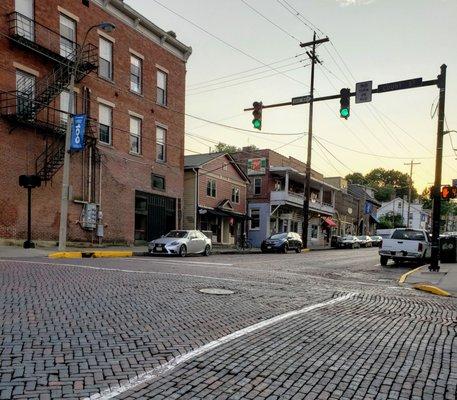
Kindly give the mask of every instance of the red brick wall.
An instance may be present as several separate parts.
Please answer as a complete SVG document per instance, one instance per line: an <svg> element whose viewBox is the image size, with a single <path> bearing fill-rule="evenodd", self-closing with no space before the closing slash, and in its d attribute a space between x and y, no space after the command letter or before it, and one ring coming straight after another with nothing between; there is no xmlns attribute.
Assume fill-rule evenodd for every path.
<svg viewBox="0 0 457 400"><path fill-rule="evenodd" d="M91 91L90 116L98 120L97 96L114 103L112 146L97 145L102 156L101 201L105 226L105 240L112 241L132 242L134 235L134 192L138 190L182 199L183 189L184 117L185 97L185 62L110 14L91 1L90 9L73 0L35 0L35 20L59 32L59 16L58 5L78 16L77 35L79 44L90 26L106 21L114 22L117 29L108 34L115 39L113 54L114 60L114 84L99 78L96 71L85 77L78 87L88 86ZM44 149L44 137L33 129L19 126L9 133L14 126L0 117L0 184L3 189L0 194L0 237L24 238L26 228L26 190L18 187L18 175L35 172L35 159ZM58 235L62 170L54 176L52 181L33 191L33 235L35 239L56 239ZM52 63L31 50L23 50L2 35L0 39L0 91L15 90L15 72L14 61L39 71L41 78L49 73ZM129 91L130 56L129 47L145 56L143 63L143 95L139 96ZM142 138L142 156L129 155L129 110L143 116ZM87 165L83 171L82 153L71 156L71 184L74 198L83 199L83 174L87 183ZM82 205L71 202L69 210L69 240L90 240L93 234L82 229L78 223ZM156 63L168 70L168 108L156 105ZM156 122L168 126L167 143L167 161L163 164L155 162L155 130ZM3 35L8 33L7 14L14 11L14 0L0 1L0 30ZM151 172L164 176L166 180L166 191L154 191L151 187ZM93 172L96 183L95 201L99 202L99 184L100 172L98 168ZM89 33L88 41L98 47L98 32L94 29ZM84 156L87 164L87 152Z"/></svg>
<svg viewBox="0 0 457 400"><path fill-rule="evenodd" d="M240 189L240 202L238 203L231 202L233 206L234 211L245 214L246 210L246 192L247 182L241 178L235 167L230 162L226 156L222 156L212 160L203 166L203 168L199 170L199 181L198 185L199 189L199 205L207 207L215 207L223 200L228 199L231 201L232 191L232 187L236 187ZM216 196L215 198L207 196L207 182L212 179L216 180ZM227 170L224 170L223 165L227 165Z"/></svg>

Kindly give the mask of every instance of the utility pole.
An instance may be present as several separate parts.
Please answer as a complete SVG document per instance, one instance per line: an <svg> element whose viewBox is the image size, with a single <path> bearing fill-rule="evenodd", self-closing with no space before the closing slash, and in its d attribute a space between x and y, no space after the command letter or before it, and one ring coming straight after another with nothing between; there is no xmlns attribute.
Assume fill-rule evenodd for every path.
<svg viewBox="0 0 457 400"><path fill-rule="evenodd" d="M412 184L413 166L415 165L419 165L422 163L418 162L414 162L412 159L410 163L404 163L404 165L410 165L410 173L409 182L408 201L407 221L406 227L407 226L408 229L410 226L410 210L411 202Z"/></svg>
<svg viewBox="0 0 457 400"><path fill-rule="evenodd" d="M441 187L442 167L443 145L444 128L445 106L446 73L447 65L441 65L440 74L438 77L439 99L438 117L437 136L435 174L435 179L433 189L433 200L432 223L432 238L431 259L431 263L429 267L429 271L439 271L439 239L441 215Z"/></svg>
<svg viewBox="0 0 457 400"><path fill-rule="evenodd" d="M316 40L316 32L313 33L313 42L300 43L300 47L305 47L312 46L311 52L306 52L311 60L311 71L310 94L308 128L308 134L307 157L306 166L305 185L303 207L302 239L304 248L307 248L308 240L309 212L310 189L311 169L312 144L313 126L313 108L314 84L315 66L316 62L320 62L315 53L316 45L322 43L329 41L328 37L326 38Z"/></svg>

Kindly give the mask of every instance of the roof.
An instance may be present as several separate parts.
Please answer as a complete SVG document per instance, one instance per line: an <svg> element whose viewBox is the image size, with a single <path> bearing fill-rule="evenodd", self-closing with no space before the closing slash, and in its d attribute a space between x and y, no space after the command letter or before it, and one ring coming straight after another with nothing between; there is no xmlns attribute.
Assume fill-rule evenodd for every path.
<svg viewBox="0 0 457 400"><path fill-rule="evenodd" d="M380 207L382 204L377 200L373 197L372 197L366 192L366 188L364 186L353 184L349 184L348 187L348 193L360 199L364 198L374 204Z"/></svg>
<svg viewBox="0 0 457 400"><path fill-rule="evenodd" d="M217 153L212 153L189 155L184 157L184 169L186 170L198 168L202 168L204 165L213 160L220 157L225 157L229 159L230 163L237 171L241 178L247 182L251 182L246 174L240 167L235 160L230 154L221 152L215 152Z"/></svg>
<svg viewBox="0 0 457 400"><path fill-rule="evenodd" d="M198 154L192 155L186 155L184 158L184 167L185 169L194 168L200 167L212 160L224 154L219 152L217 153Z"/></svg>

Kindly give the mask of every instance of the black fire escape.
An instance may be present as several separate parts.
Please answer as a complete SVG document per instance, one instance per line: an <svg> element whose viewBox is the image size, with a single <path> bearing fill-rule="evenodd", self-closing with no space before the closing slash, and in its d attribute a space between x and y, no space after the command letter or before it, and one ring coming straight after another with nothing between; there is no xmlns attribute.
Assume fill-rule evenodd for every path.
<svg viewBox="0 0 457 400"><path fill-rule="evenodd" d="M16 79L16 91L0 92L0 115L16 126L20 125L34 128L46 136L46 145L44 151L36 158L36 174L44 181L49 181L62 166L65 152L65 136L67 124L70 120L68 110L60 110L50 105L63 91L67 90L78 56L79 64L75 76L75 81L80 82L85 76L98 67L98 55L97 48L91 44L86 44L84 48L62 36L58 33L17 12L8 15L9 29L9 37L12 44L26 50L30 50L49 61L53 62L54 67L49 74L36 82L26 78ZM94 147L96 142L93 129L94 121L88 118L86 128L86 145Z"/></svg>

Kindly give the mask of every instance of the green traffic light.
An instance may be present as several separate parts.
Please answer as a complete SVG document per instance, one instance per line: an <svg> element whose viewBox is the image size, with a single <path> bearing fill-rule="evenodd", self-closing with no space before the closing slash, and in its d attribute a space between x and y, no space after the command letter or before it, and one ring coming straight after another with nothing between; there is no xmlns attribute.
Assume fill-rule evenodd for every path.
<svg viewBox="0 0 457 400"><path fill-rule="evenodd" d="M257 119L253 119L252 121L253 127L260 130L261 128L261 120Z"/></svg>
<svg viewBox="0 0 457 400"><path fill-rule="evenodd" d="M340 116L347 119L348 118L350 113L349 114L349 109L347 108L343 108L341 109L340 110Z"/></svg>

